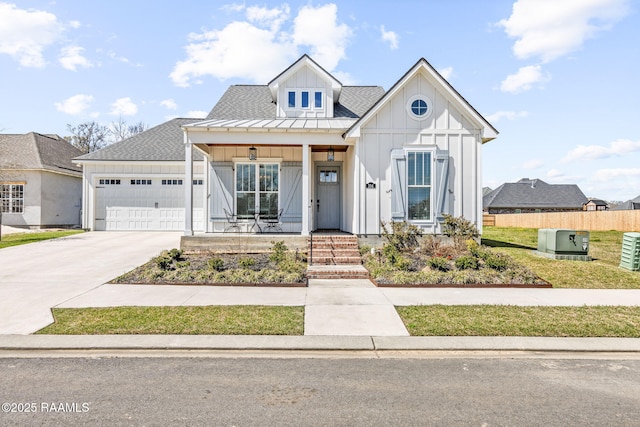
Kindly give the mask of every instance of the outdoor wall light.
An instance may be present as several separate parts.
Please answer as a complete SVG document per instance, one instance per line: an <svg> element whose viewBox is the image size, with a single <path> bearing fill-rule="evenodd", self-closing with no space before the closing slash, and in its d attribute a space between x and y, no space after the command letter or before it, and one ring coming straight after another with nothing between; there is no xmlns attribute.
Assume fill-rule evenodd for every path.
<svg viewBox="0 0 640 427"><path fill-rule="evenodd" d="M257 147L256 149L253 145L250 149L249 147L249 160L253 160L251 161L257 160Z"/></svg>
<svg viewBox="0 0 640 427"><path fill-rule="evenodd" d="M330 147L327 154L327 161L334 161L335 155L334 149L331 147Z"/></svg>

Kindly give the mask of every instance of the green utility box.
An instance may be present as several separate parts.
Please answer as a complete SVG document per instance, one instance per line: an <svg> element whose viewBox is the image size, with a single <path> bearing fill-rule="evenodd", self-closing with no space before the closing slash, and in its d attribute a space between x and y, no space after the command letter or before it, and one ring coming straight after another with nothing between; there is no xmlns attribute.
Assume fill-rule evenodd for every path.
<svg viewBox="0 0 640 427"><path fill-rule="evenodd" d="M623 233L623 239L622 246L620 267L633 271L640 271L640 233L636 232Z"/></svg>
<svg viewBox="0 0 640 427"><path fill-rule="evenodd" d="M538 229L538 245L536 253L539 255L555 259L580 260L588 261L592 259L588 256L590 235L589 231L582 231L567 229Z"/></svg>

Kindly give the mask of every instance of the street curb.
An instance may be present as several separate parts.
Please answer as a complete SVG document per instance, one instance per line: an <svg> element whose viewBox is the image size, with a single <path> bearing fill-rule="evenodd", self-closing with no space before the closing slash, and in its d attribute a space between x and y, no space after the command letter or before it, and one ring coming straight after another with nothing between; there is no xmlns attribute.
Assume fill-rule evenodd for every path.
<svg viewBox="0 0 640 427"><path fill-rule="evenodd" d="M382 337L360 336L276 336L216 335L55 335L0 335L0 350L194 350L265 350L384 351L521 351L544 352L640 352L640 338L576 338L554 337Z"/></svg>

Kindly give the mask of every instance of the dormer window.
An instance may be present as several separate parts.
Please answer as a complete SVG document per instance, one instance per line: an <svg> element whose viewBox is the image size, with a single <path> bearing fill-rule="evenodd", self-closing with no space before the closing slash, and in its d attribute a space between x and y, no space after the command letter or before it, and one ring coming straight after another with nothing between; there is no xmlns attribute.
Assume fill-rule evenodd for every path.
<svg viewBox="0 0 640 427"><path fill-rule="evenodd" d="M322 98L323 100L323 96L322 92L318 91L316 91L314 95L314 107L317 109L321 109L323 105Z"/></svg>
<svg viewBox="0 0 640 427"><path fill-rule="evenodd" d="M323 110L324 106L324 91L304 90L289 90L286 92L287 98L287 109Z"/></svg>
<svg viewBox="0 0 640 427"><path fill-rule="evenodd" d="M295 99L296 101L296 92L294 91L289 91L288 94L288 108L295 108L296 104Z"/></svg>
<svg viewBox="0 0 640 427"><path fill-rule="evenodd" d="M309 108L309 92L307 91L302 91L301 96L301 104L302 108Z"/></svg>

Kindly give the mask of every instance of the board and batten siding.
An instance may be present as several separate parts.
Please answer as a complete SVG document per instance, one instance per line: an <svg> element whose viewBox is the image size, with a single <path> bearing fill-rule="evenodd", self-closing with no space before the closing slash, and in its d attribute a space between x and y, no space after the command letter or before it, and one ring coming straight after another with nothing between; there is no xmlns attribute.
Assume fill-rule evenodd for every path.
<svg viewBox="0 0 640 427"><path fill-rule="evenodd" d="M277 117L305 117L316 118L333 117L333 105L334 105L332 88L330 83L318 75L314 70L306 66L296 72L285 81L284 84L279 85L278 90ZM321 90L324 95L322 110L306 109L302 109L299 103L298 97L296 107L294 110L287 108L288 92L292 90L310 90L310 100L313 104L313 91Z"/></svg>
<svg viewBox="0 0 640 427"><path fill-rule="evenodd" d="M481 130L456 107L456 103L439 91L426 75L418 73L401 88L361 128L360 138L355 149L354 162L357 183L353 187L355 193L360 192L358 203L359 211L353 229L359 234L381 234L380 221L400 220L398 212L393 212L393 203L404 203L406 217L406 200L396 199L400 197L406 199L406 187L401 195L394 194L393 157L412 149L432 149L432 165L434 181L432 185L432 222L421 223L425 232L438 234L442 231L436 218L444 213L464 217L481 227L481 171L480 164ZM428 96L432 103L432 112L425 120L416 120L407 113L407 102L416 95ZM365 185L370 182L375 183L375 189L366 189ZM406 176L406 169L400 172Z"/></svg>

